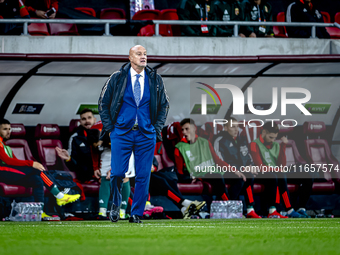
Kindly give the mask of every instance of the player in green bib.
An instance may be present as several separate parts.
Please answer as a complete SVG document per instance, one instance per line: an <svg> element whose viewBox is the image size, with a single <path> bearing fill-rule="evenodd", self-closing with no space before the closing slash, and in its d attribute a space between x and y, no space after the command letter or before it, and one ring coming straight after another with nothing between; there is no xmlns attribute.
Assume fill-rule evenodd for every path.
<svg viewBox="0 0 340 255"><path fill-rule="evenodd" d="M277 187L275 194L272 192L268 196L272 197L269 201L271 205L269 211L268 218L287 218L276 211L276 207L280 202L280 195L281 195L289 217L296 218L304 218L308 217L304 208L301 208L296 212L291 205L289 195L287 184L287 174L281 171L277 171L278 167L286 166L286 146L288 142L287 138L283 136L281 139L281 144L275 141L279 132L279 126L274 122L268 122L264 124L261 135L251 143L251 154L255 165L260 167L260 171L262 172L263 180L268 183L264 185L276 183ZM306 190L303 193L301 199L307 203L308 197L309 199L312 185L309 187L310 192Z"/></svg>
<svg viewBox="0 0 340 255"><path fill-rule="evenodd" d="M197 136L196 133L197 128L194 121L192 119L186 118L180 123L184 137L176 146L174 154L175 156L175 162L178 172L179 182L190 183L196 179L201 179L211 184L213 194L217 196L217 200L230 200L228 199L236 200L241 192L243 185L247 178L239 171L220 159L215 152L213 147L208 140ZM229 192L226 188L224 178L234 179Z"/></svg>

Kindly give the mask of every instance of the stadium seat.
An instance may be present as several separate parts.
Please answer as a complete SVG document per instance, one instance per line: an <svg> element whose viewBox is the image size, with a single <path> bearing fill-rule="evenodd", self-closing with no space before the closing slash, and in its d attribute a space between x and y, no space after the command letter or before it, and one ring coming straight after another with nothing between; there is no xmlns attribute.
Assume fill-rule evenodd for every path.
<svg viewBox="0 0 340 255"><path fill-rule="evenodd" d="M71 119L70 123L69 124L69 132L70 134L74 132L75 128L77 128L80 124L80 119Z"/></svg>
<svg viewBox="0 0 340 255"><path fill-rule="evenodd" d="M4 19L3 18L0 14L0 19Z"/></svg>
<svg viewBox="0 0 340 255"><path fill-rule="evenodd" d="M213 123L214 122L206 122L205 124L201 126L201 127L197 132L198 136L205 138L210 141L212 141L213 137L221 131L223 130L223 126L220 124L216 124L214 128Z"/></svg>
<svg viewBox="0 0 340 255"><path fill-rule="evenodd" d="M136 35L141 36L153 36L155 33L155 25L148 25L146 26L141 28L139 33Z"/></svg>
<svg viewBox="0 0 340 255"><path fill-rule="evenodd" d="M340 12L338 12L335 14L334 21L335 22L339 24L340 24Z"/></svg>
<svg viewBox="0 0 340 255"><path fill-rule="evenodd" d="M60 132L59 126L55 124L38 124L35 129L35 135L37 148L40 161L48 169L62 170L69 171L64 162L64 160L61 160L56 153L55 147L63 148L61 141L59 140Z"/></svg>
<svg viewBox="0 0 340 255"><path fill-rule="evenodd" d="M100 13L100 19L126 19L126 15L124 10L119 8L104 8L106 9L102 9Z"/></svg>
<svg viewBox="0 0 340 255"><path fill-rule="evenodd" d="M288 38L288 34L285 26L273 26L273 32L274 30L275 37ZM281 12L277 14L276 22L285 22L285 13L283 12Z"/></svg>
<svg viewBox="0 0 340 255"><path fill-rule="evenodd" d="M158 20L160 17L161 12L158 10L141 10L134 14L134 17L133 15L132 20Z"/></svg>
<svg viewBox="0 0 340 255"><path fill-rule="evenodd" d="M329 14L330 13L326 12L321 11L321 13L323 17L324 23L331 23L331 19Z"/></svg>
<svg viewBox="0 0 340 255"><path fill-rule="evenodd" d="M332 40L333 39L340 39L340 29L339 29L336 27L326 27L326 29L329 34ZM321 12L321 13L323 17L324 23L331 23L331 19L329 13L327 12Z"/></svg>
<svg viewBox="0 0 340 255"><path fill-rule="evenodd" d="M17 158L21 160L35 160L32 155L31 151L26 140L24 138L26 134L26 132L25 128L23 124L11 124L11 137L12 138L7 141L6 140L6 145L10 146L13 152L16 157Z"/></svg>
<svg viewBox="0 0 340 255"><path fill-rule="evenodd" d="M242 130L241 129L240 136L242 137L246 137L248 144L249 144L261 135L262 128L261 125L262 123L258 121L253 121L249 124L251 125L247 125L243 126L243 124L241 125L240 126Z"/></svg>
<svg viewBox="0 0 340 255"><path fill-rule="evenodd" d="M160 14L162 13L158 10L142 10L135 13L135 14L132 18L132 20L156 20L160 19ZM155 25L148 25L144 27L143 27L138 34L138 36L153 36L155 33Z"/></svg>
<svg viewBox="0 0 340 255"><path fill-rule="evenodd" d="M320 171L321 174L323 172L323 176L319 176L325 178L328 182L332 182L332 173L334 179L340 184L340 176L338 171L334 171L335 167L340 168L339 163L332 153L330 147L326 139L320 139L320 136L325 133L326 129L325 123L321 121L312 121L303 123L303 130L304 134L307 138L305 141L305 146L307 157L308 163L313 164L321 164L323 169L328 169L324 171L326 172ZM330 169L330 164L334 165L333 166L333 170Z"/></svg>
<svg viewBox="0 0 340 255"><path fill-rule="evenodd" d="M74 9L77 10L89 15L94 16L92 17L96 17L96 13L94 9L93 8L85 7L78 7Z"/></svg>
<svg viewBox="0 0 340 255"><path fill-rule="evenodd" d="M289 138L293 133L294 131L293 122L291 121L286 121L284 125L289 126L291 127L286 127L282 126L280 122L275 122L278 124L279 128L279 135L278 137L286 136L288 139L288 142L286 146L286 154L287 166L294 165L303 165L308 163L302 158L302 157L299 152L297 147L295 141ZM283 141L279 139L275 141L281 144L282 142Z"/></svg>
<svg viewBox="0 0 340 255"><path fill-rule="evenodd" d="M181 34L179 25L160 25L159 33L163 36L180 36ZM163 20L178 20L177 10L175 9L165 9L161 11L160 15L160 19Z"/></svg>
<svg viewBox="0 0 340 255"><path fill-rule="evenodd" d="M62 23L50 23L49 26L50 30L50 34L53 35L65 36L66 35L79 35L77 26L76 24Z"/></svg>
<svg viewBox="0 0 340 255"><path fill-rule="evenodd" d="M50 35L48 28L46 23L31 23L28 27L28 33L33 36L46 36ZM34 19L33 17L32 19Z"/></svg>

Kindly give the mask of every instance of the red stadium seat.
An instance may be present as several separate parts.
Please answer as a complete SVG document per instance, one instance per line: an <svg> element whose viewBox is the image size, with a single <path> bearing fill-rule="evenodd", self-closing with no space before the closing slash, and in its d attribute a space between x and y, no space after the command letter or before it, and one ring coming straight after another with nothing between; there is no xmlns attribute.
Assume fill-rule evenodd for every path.
<svg viewBox="0 0 340 255"><path fill-rule="evenodd" d="M4 19L3 18L0 14L0 19Z"/></svg>
<svg viewBox="0 0 340 255"><path fill-rule="evenodd" d="M106 9L102 9L100 13L100 19L126 19L126 15L124 10L119 8L104 8Z"/></svg>
<svg viewBox="0 0 340 255"><path fill-rule="evenodd" d="M36 161L33 157L30 149L27 142L24 138L26 134L26 132L25 128L23 124L11 124L11 137L12 138L7 141L6 140L6 145L10 146L13 152L16 157L17 158L21 160L31 160Z"/></svg>
<svg viewBox="0 0 340 255"><path fill-rule="evenodd" d="M181 34L179 25L160 25L160 35L165 36L180 36ZM160 19L163 20L178 20L177 10L175 9L165 9L161 11L160 15Z"/></svg>
<svg viewBox="0 0 340 255"><path fill-rule="evenodd" d="M329 14L330 13L326 12L321 11L321 13L323 17L324 23L331 23L331 19Z"/></svg>
<svg viewBox="0 0 340 255"><path fill-rule="evenodd" d="M78 7L74 9L77 10L89 15L94 16L92 17L96 17L96 13L94 9L93 8L85 7Z"/></svg>
<svg viewBox="0 0 340 255"><path fill-rule="evenodd" d="M339 12L335 14L334 21L335 22L339 24L340 24L340 12Z"/></svg>
<svg viewBox="0 0 340 255"><path fill-rule="evenodd" d="M76 24L60 23L50 23L49 26L51 35L58 35L62 36L69 35L79 35L77 26Z"/></svg>
<svg viewBox="0 0 340 255"><path fill-rule="evenodd" d="M287 35L286 27L284 26L273 26L273 30L275 35L275 37L288 38L288 33ZM285 22L285 13L283 12L281 12L277 14L277 18L276 21L279 22Z"/></svg>
<svg viewBox="0 0 340 255"><path fill-rule="evenodd" d="M198 131L198 136L205 138L210 141L212 141L213 137L221 131L223 130L223 126L220 124L216 124L214 128L213 123L214 122L206 122L205 124L201 126L201 127Z"/></svg>
<svg viewBox="0 0 340 255"><path fill-rule="evenodd" d="M80 124L80 119L72 119L69 124L69 132L70 134L74 132L75 128L77 128Z"/></svg>
<svg viewBox="0 0 340 255"><path fill-rule="evenodd" d="M303 159L298 150L298 149L294 140L288 139L288 142L286 146L286 158L287 166L294 165L300 165L307 164L307 162ZM278 125L280 129L279 130L279 135L280 137L285 136L288 138L292 135L294 131L293 122L291 121L286 121L284 125L289 126L291 127L286 127L282 126L280 122L276 122ZM282 141L283 140L275 140L281 145Z"/></svg>
<svg viewBox="0 0 340 255"><path fill-rule="evenodd" d="M46 36L50 35L48 28L46 23L31 23L28 27L28 33L33 36ZM33 17L32 19L34 19Z"/></svg>
<svg viewBox="0 0 340 255"><path fill-rule="evenodd" d="M142 10L135 13L135 14L132 18L132 20L158 20L160 17L160 11L158 10ZM143 27L138 34L138 36L153 36L155 33L155 25L148 25L144 27Z"/></svg>
<svg viewBox="0 0 340 255"><path fill-rule="evenodd" d="M261 125L262 123L258 121L252 121L250 124L242 127L242 131L240 132L240 136L245 137L246 137L248 144L249 144L261 135L262 129Z"/></svg>
<svg viewBox="0 0 340 255"><path fill-rule="evenodd" d="M339 163L332 153L330 147L326 139L320 139L320 136L326 131L326 127L324 122L320 121L312 121L310 122L305 122L303 125L303 133L307 136L307 140L305 140L305 145L308 163L313 164L320 164L323 166L320 170L321 174L323 171L323 176L328 182L332 182L332 176L340 184L340 175L338 171L334 171L335 167L340 168ZM334 169L330 169L330 165L332 165ZM318 138L312 138L316 136ZM321 170L325 169L325 171Z"/></svg>
<svg viewBox="0 0 340 255"><path fill-rule="evenodd" d="M141 10L134 14L134 17L133 15L132 20L158 20L160 17L161 12L158 10Z"/></svg>
<svg viewBox="0 0 340 255"><path fill-rule="evenodd" d="M203 193L204 186L202 182L200 181L194 181L196 182L188 183L178 183L177 185L180 191L183 195L193 194L195 195L199 195Z"/></svg>
<svg viewBox="0 0 340 255"><path fill-rule="evenodd" d="M65 164L64 160L60 159L58 155L56 154L55 147L63 148L61 141L59 140L60 132L59 126L55 124L38 124L35 129L35 134L36 142L39 158L41 163L47 167L47 169L64 170L69 171Z"/></svg>
<svg viewBox="0 0 340 255"><path fill-rule="evenodd" d="M141 28L139 33L136 35L141 36L153 36L155 33L155 25L148 25L146 26Z"/></svg>

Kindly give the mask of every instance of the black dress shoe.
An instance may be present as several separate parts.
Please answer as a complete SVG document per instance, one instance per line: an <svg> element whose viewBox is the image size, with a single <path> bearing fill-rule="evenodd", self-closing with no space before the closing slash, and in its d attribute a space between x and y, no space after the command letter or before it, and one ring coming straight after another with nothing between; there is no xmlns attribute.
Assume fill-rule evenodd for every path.
<svg viewBox="0 0 340 255"><path fill-rule="evenodd" d="M113 222L117 222L119 220L120 216L120 207L116 206L117 205L112 204L111 209L109 216L110 220Z"/></svg>
<svg viewBox="0 0 340 255"><path fill-rule="evenodd" d="M137 215L133 215L129 218L129 222L132 223L144 223L139 219L141 218Z"/></svg>

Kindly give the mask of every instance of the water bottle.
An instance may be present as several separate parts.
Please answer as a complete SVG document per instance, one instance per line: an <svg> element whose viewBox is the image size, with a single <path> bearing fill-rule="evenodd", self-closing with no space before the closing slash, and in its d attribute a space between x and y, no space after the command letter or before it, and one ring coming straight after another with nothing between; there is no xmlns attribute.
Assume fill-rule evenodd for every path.
<svg viewBox="0 0 340 255"><path fill-rule="evenodd" d="M223 201L216 201L218 206L217 207L217 218L220 219L222 218L223 206Z"/></svg>
<svg viewBox="0 0 340 255"><path fill-rule="evenodd" d="M12 203L11 215L10 213L9 219L12 221L41 221L41 218L43 203L35 203L37 202L25 203L24 202L16 203L14 200Z"/></svg>
<svg viewBox="0 0 340 255"><path fill-rule="evenodd" d="M11 212L9 218L12 221L22 221L23 219L21 204L17 204L14 200L11 205L12 207Z"/></svg>
<svg viewBox="0 0 340 255"><path fill-rule="evenodd" d="M223 219L227 219L228 217L228 210L227 201L223 201L221 202L222 208L222 213L221 218Z"/></svg>
<svg viewBox="0 0 340 255"><path fill-rule="evenodd" d="M215 219L216 217L216 201L212 201L210 208L210 219Z"/></svg>

